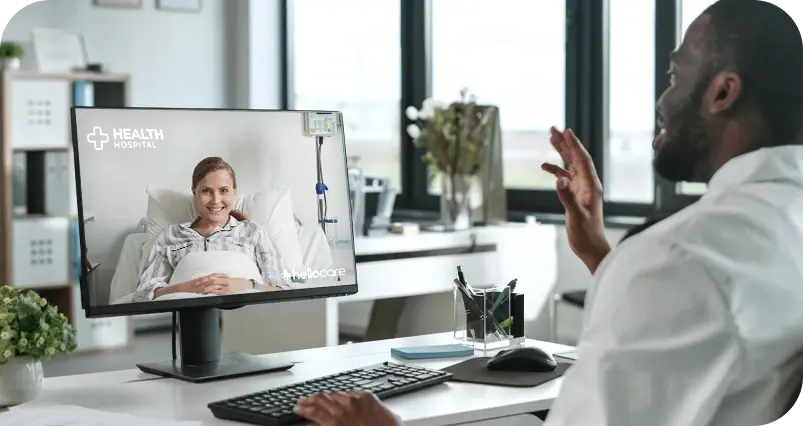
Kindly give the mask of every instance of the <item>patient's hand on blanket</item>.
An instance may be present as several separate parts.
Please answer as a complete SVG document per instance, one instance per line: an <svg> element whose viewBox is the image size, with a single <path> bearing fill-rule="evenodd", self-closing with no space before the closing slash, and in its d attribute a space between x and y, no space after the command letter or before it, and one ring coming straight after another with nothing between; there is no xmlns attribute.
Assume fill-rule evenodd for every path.
<svg viewBox="0 0 803 426"><path fill-rule="evenodd" d="M227 274L215 273L181 283L171 285L167 287L157 289L154 293L154 299L172 293L191 293L207 295L224 295L241 292L254 288L250 280L241 278L230 278Z"/></svg>
<svg viewBox="0 0 803 426"><path fill-rule="evenodd" d="M283 290L279 287L268 285L263 285L258 290L254 290L253 282L249 279L245 278L230 278L228 275L220 273L214 273L185 282L171 285L167 287L157 289L154 293L154 299L160 298L169 294L180 293L188 293L202 295L225 295L257 291L276 291Z"/></svg>
<svg viewBox="0 0 803 426"><path fill-rule="evenodd" d="M213 292L204 294L233 294L254 291L254 284L250 279L244 278L227 278L218 282L222 282L223 286L221 291L225 291L223 293ZM279 287L269 285L261 285L258 291L274 291L283 290Z"/></svg>

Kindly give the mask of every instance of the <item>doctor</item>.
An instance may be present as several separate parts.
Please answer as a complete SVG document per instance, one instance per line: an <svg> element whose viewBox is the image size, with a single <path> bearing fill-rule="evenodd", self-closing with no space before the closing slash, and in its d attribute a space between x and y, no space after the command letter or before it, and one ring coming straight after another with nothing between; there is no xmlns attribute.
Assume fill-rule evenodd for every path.
<svg viewBox="0 0 803 426"><path fill-rule="evenodd" d="M658 102L660 134L654 139L655 171L670 181L708 182L708 191L698 202L612 248L605 237L602 219L602 189L591 159L571 130L560 132L553 129L551 140L568 168L545 164L543 168L557 177L558 194L566 210L566 227L572 249L596 277L588 296L584 330L578 348L579 361L566 373L560 394L546 420L548 426L752 426L770 423L784 415L800 391L803 356L803 98L803 42L794 21L779 8L758 0L719 0L693 22L672 59L669 74L672 83ZM393 425L396 419L371 395L321 395L299 403L296 412L323 426Z"/></svg>

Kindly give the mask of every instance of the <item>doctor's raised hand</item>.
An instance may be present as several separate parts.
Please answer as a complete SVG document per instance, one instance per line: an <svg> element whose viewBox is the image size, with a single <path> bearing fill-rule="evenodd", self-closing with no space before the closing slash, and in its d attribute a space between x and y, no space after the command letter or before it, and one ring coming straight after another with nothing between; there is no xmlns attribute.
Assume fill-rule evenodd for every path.
<svg viewBox="0 0 803 426"><path fill-rule="evenodd" d="M550 142L559 154L566 168L550 163L543 163L541 168L556 177L556 185L558 197L565 210L567 236L571 249L593 274L601 262L611 249L604 232L603 213L603 198L602 187L591 157L572 130L568 129L561 132L551 127Z"/></svg>
<svg viewBox="0 0 803 426"><path fill-rule="evenodd" d="M402 421L383 405L376 396L368 392L350 392L348 393L339 393L317 394L298 401L294 410L295 414L303 417L319 426L400 426Z"/></svg>

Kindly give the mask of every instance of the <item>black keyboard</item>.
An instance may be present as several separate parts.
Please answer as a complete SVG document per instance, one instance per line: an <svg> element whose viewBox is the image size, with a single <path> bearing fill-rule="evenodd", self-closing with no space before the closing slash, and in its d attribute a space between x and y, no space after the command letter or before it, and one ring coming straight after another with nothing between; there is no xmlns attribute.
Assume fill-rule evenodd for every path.
<svg viewBox="0 0 803 426"><path fill-rule="evenodd" d="M294 414L292 410L299 399L317 393L359 391L368 391L383 399L419 390L443 383L452 378L453 374L422 367L387 362L380 364L347 371L306 381L210 403L208 406L216 418L238 421L263 426L276 426L302 423L304 419Z"/></svg>

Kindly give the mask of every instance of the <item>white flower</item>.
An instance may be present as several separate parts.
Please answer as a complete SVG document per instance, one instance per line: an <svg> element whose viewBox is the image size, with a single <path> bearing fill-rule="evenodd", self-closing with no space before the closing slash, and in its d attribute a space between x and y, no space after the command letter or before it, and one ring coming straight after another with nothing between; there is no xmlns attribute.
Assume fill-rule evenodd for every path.
<svg viewBox="0 0 803 426"><path fill-rule="evenodd" d="M51 347L48 347L45 351L45 352L47 355L51 355L55 354L56 351L55 348Z"/></svg>
<svg viewBox="0 0 803 426"><path fill-rule="evenodd" d="M46 306L47 304L47 300L43 298L39 300L39 302L41 306Z"/></svg>
<svg viewBox="0 0 803 426"><path fill-rule="evenodd" d="M423 120L427 120L433 117L434 113L435 101L431 98L427 98L423 103L421 109L418 114L418 117Z"/></svg>
<svg viewBox="0 0 803 426"><path fill-rule="evenodd" d="M412 121L415 121L419 119L419 112L416 108L412 106L408 106L405 110L405 114L408 119Z"/></svg>
<svg viewBox="0 0 803 426"><path fill-rule="evenodd" d="M12 357L13 355L12 351L9 349L8 349L4 351L3 356L4 358L8 359Z"/></svg>
<svg viewBox="0 0 803 426"><path fill-rule="evenodd" d="M28 345L28 343L27 339L23 338L21 338L18 343L18 344L20 347L24 347Z"/></svg>
<svg viewBox="0 0 803 426"><path fill-rule="evenodd" d="M416 125L415 124L411 124L407 126L406 130L408 134L411 138L416 139L420 136L421 132L420 128Z"/></svg>
<svg viewBox="0 0 803 426"><path fill-rule="evenodd" d="M11 337L10 333L5 331L1 332L0 333L0 340L9 340Z"/></svg>
<svg viewBox="0 0 803 426"><path fill-rule="evenodd" d="M432 98L428 98L422 103L422 108L419 112L419 118L423 120L427 120L432 118L436 109L445 109L448 105L442 101L436 100Z"/></svg>

